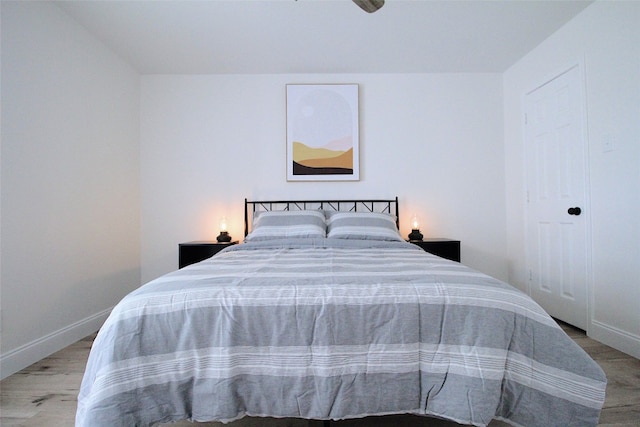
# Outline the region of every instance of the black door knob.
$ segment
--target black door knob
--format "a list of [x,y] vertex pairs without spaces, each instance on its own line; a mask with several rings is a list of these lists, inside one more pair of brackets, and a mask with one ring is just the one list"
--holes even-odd
[[579,207],[573,207],[568,209],[568,214],[571,215],[579,216],[581,213],[581,208]]

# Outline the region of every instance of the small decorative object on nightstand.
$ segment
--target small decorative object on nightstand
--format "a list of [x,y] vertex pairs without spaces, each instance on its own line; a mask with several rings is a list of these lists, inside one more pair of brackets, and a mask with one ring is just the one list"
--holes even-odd
[[213,256],[222,250],[230,246],[238,243],[238,241],[228,242],[198,241],[193,242],[179,243],[179,268],[181,268],[204,260]]
[[217,241],[223,243],[227,243],[231,241],[231,237],[228,233],[227,228],[227,222],[225,217],[223,217],[220,222],[220,233],[217,237]]
[[414,215],[411,220],[412,231],[411,232],[408,236],[408,237],[411,242],[416,241],[422,241],[423,237],[419,230],[419,220],[417,216],[418,215]]
[[428,238],[420,241],[411,241],[409,242],[421,247],[425,251],[443,258],[458,262],[461,260],[460,249],[460,241],[443,238]]

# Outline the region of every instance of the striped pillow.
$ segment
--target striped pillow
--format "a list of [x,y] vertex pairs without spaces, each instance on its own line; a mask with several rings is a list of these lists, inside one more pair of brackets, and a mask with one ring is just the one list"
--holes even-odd
[[326,235],[326,226],[324,213],[320,211],[310,210],[300,210],[298,211],[275,211],[261,212],[254,222],[252,231],[246,236],[245,241],[256,241],[280,238],[324,238]]
[[395,217],[391,215],[383,213],[361,212],[339,212],[330,214],[328,221],[327,238],[351,239],[372,240],[403,241],[397,229]]

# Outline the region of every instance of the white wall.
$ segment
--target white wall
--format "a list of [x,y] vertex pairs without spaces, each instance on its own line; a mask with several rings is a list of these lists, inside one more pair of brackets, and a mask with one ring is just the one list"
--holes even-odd
[[[146,281],[178,267],[178,243],[193,240],[214,239],[218,232],[218,219],[224,215],[230,220],[230,234],[235,238],[243,238],[243,198],[355,198],[399,196],[401,204],[401,226],[403,235],[409,234],[408,221],[414,212],[423,218],[422,232],[429,237],[448,237],[462,240],[462,262],[487,273],[506,280],[506,266],[503,127],[501,75],[495,74],[415,74],[407,75],[344,75],[221,75],[199,76],[143,76],[141,92],[141,163],[142,279]],[[285,158],[285,87],[286,83],[358,83],[360,91],[360,142],[361,180],[357,182],[303,183],[286,181]]]
[[[524,248],[525,224],[523,153],[523,95],[579,61],[585,67],[586,83],[589,163],[590,167],[590,210],[592,222],[592,303],[588,335],[640,358],[640,206],[640,24],[640,2],[596,2],[504,73],[507,221],[507,229],[510,281],[524,290],[527,286]],[[603,142],[613,137],[615,150],[603,153]]]
[[1,254],[2,276],[2,350],[0,362],[3,377],[95,331],[110,308],[126,293],[138,286],[140,281],[139,192],[139,75],[54,5],[47,2],[8,2],[2,1],[2,179],[2,243]]

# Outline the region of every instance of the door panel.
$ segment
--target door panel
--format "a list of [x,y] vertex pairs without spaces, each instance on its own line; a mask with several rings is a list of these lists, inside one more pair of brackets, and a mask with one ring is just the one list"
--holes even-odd
[[[582,78],[579,68],[576,66],[526,95],[526,153],[528,196],[527,217],[528,264],[530,271],[530,289],[532,297],[553,316],[583,329],[587,328],[588,263],[586,195],[586,149],[583,112]],[[580,215],[568,214],[571,207],[582,207]]]

